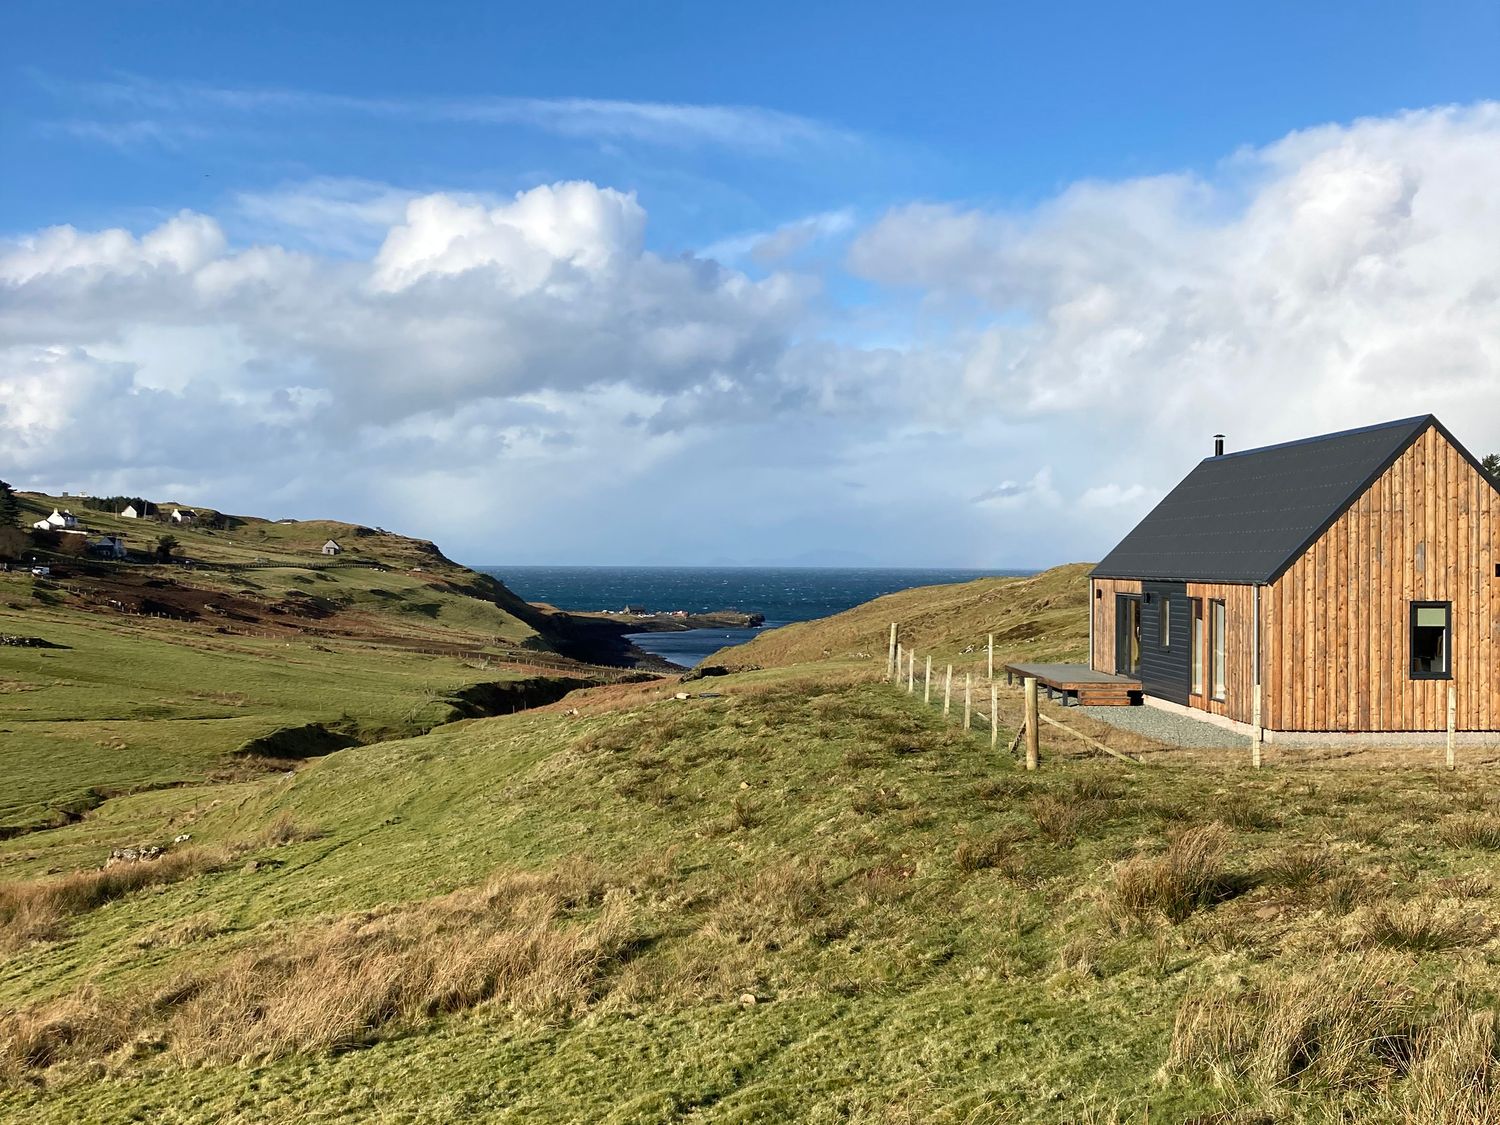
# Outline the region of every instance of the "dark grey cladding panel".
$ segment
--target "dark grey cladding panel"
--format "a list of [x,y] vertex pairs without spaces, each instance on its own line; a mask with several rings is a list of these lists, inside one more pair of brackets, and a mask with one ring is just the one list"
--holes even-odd
[[1248,583],[1271,582],[1293,561],[1436,419],[1428,415],[1204,460],[1093,569],[1097,577]]

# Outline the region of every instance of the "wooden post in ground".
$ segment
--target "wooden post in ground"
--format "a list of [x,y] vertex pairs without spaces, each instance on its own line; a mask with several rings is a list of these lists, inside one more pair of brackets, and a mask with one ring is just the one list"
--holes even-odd
[[914,694],[914,682],[915,656],[914,649],[908,653],[907,681],[908,679],[908,694]]
[[930,704],[932,672],[932,656],[928,655],[925,662],[924,687],[924,704]]
[[1448,689],[1447,702],[1446,747],[1446,767],[1451,771],[1456,768],[1455,749],[1456,714],[1456,687],[1450,682]]
[[946,668],[944,692],[943,714],[945,718],[949,716],[951,708],[953,673],[953,668],[950,663]]
[[892,681],[899,685],[905,661],[904,647],[898,642],[896,646],[895,663],[895,669]]
[[991,679],[990,688],[990,747],[993,751],[998,745],[998,687]]
[[898,626],[894,621],[890,627],[886,679],[894,682],[897,666],[897,640]]
[[1256,684],[1254,688],[1252,711],[1252,767],[1258,769],[1262,766],[1263,729],[1262,724],[1262,690],[1260,685]]
[[964,708],[964,729],[968,732],[972,727],[972,673],[965,673]]
[[1035,677],[1026,677],[1024,681],[1026,749],[1026,769],[1035,771],[1039,766],[1039,726],[1037,692],[1037,681]]
[[993,683],[994,677],[994,633],[988,634],[987,651],[987,680]]

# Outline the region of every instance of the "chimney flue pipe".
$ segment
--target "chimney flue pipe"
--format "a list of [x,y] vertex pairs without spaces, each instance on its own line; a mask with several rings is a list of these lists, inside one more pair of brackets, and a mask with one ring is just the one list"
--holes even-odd
[[1220,457],[1224,455],[1224,434],[1214,434],[1214,457]]

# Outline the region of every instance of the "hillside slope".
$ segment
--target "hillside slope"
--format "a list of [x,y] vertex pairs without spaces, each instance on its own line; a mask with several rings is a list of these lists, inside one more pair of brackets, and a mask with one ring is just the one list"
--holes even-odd
[[965,583],[915,588],[888,595],[827,618],[780,627],[741,646],[724,649],[705,659],[704,665],[734,669],[769,668],[819,661],[878,661],[883,667],[890,623],[899,623],[901,643],[937,660],[963,664],[983,655],[989,633],[995,636],[996,660],[1083,660],[1087,654],[1087,564],[1069,564],[1024,578],[988,578]]
[[[420,738],[336,753],[288,778],[139,795],[86,822],[0,846],[0,917],[0,1116],[32,1121],[572,1121],[1305,1122],[1478,1125],[1497,1104],[1494,812],[1483,777],[1439,773],[1137,769],[1049,756],[1041,774],[1026,774],[919,702],[848,666],[717,679],[713,693],[679,701],[660,683],[598,690],[541,711],[450,726]],[[44,871],[93,865],[114,846],[165,843],[168,859],[62,877]]]
[[[25,565],[0,572],[0,699],[0,834],[65,821],[118,793],[286,766],[305,756],[348,744],[411,735],[483,707],[481,686],[545,675],[597,680],[615,676],[591,662],[628,663],[629,652],[604,626],[530,606],[499,582],[452,562],[431,542],[335,521],[279,521],[207,513],[193,526],[170,525],[82,508],[78,498],[20,494],[28,522],[70,505],[90,534],[27,534]],[[84,549],[110,535],[122,536],[130,554],[123,560],[99,558]],[[162,535],[175,539],[169,562],[152,557]],[[320,553],[329,538],[344,548],[336,557]],[[32,574],[33,561],[51,573]]]

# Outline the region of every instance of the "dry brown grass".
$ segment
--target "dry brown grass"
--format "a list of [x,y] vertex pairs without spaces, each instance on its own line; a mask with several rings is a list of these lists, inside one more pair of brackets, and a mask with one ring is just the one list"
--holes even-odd
[[1028,803],[1029,810],[1039,832],[1050,841],[1056,844],[1070,843],[1074,838],[1082,818],[1083,808],[1077,801],[1066,800],[1052,795],[1043,795],[1031,799]]
[[1376,907],[1358,922],[1355,944],[1382,947],[1414,953],[1437,952],[1485,942],[1493,931],[1493,927],[1470,907],[1457,907],[1429,901],[1416,900],[1410,902]]
[[[1210,990],[1190,995],[1179,1008],[1165,1072],[1186,1077],[1207,1074],[1242,1100],[1282,1106],[1289,1092],[1318,1091],[1344,1099],[1349,1106],[1368,1105],[1371,1097],[1412,1125],[1475,1125],[1496,1120],[1500,1110],[1500,1069],[1497,1065],[1496,1015],[1493,1006],[1454,990],[1432,1008],[1401,975],[1401,962],[1385,957],[1361,959],[1284,977],[1258,988],[1238,991]],[[1357,1110],[1339,1120],[1358,1120]]]
[[1186,829],[1176,834],[1162,854],[1154,856],[1135,856],[1116,865],[1109,905],[1115,914],[1129,921],[1144,922],[1163,917],[1172,922],[1180,922],[1196,911],[1230,896],[1236,888],[1235,881],[1224,864],[1230,836],[1222,824]]
[[545,873],[506,873],[482,886],[425,902],[349,915],[305,932],[280,934],[198,976],[187,977],[158,993],[106,998],[89,988],[33,1010],[0,1016],[0,1077],[14,1082],[31,1072],[67,1061],[114,1060],[154,1044],[185,1063],[270,1060],[299,1052],[338,1050],[363,1043],[390,1031],[413,1027],[444,1014],[492,1004],[532,1016],[563,1017],[581,1008],[597,996],[605,970],[628,949],[633,931],[627,898],[606,892],[594,869],[575,861]]
[[965,839],[958,844],[954,851],[953,862],[958,870],[968,873],[997,867],[1007,872],[1017,864],[1012,841],[1006,836],[998,835],[981,839]]
[[237,853],[231,848],[195,846],[170,850],[156,859],[116,864],[101,870],[80,871],[48,878],[0,884],[0,951],[7,951],[35,941],[56,938],[67,919],[144,888],[177,882],[197,875],[222,869],[234,860]]
[[1450,816],[1442,822],[1439,832],[1441,839],[1448,845],[1458,848],[1489,850],[1500,850],[1500,817],[1492,814]]

